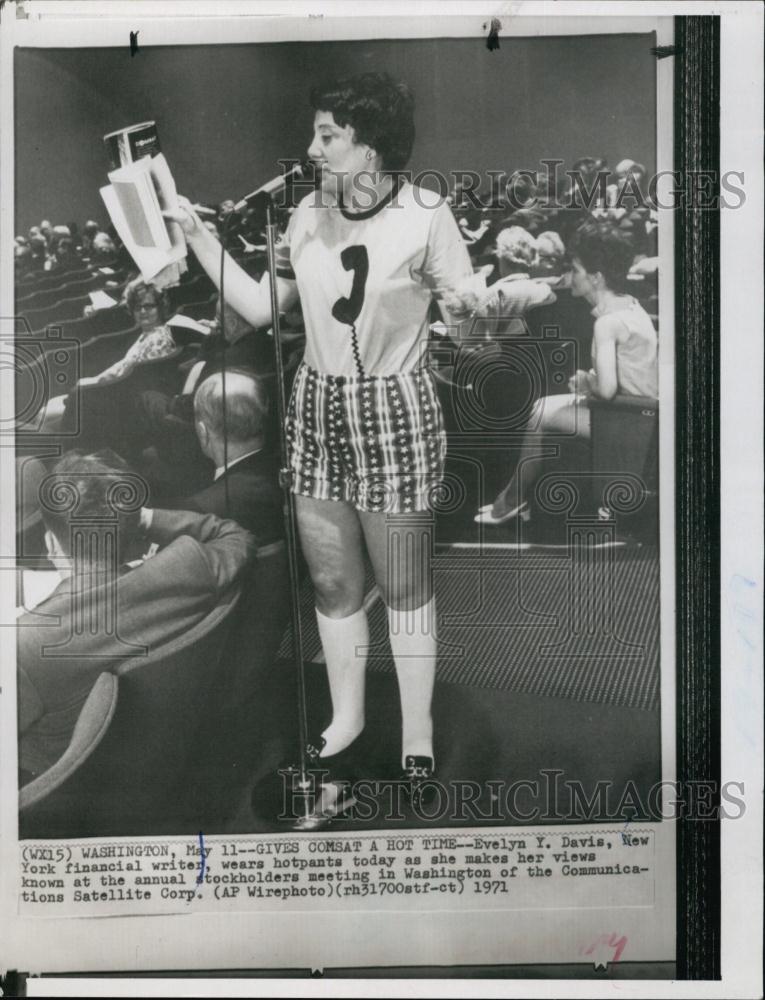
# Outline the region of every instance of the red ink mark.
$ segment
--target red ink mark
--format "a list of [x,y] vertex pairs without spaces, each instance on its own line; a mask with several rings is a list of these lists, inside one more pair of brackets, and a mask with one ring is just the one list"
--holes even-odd
[[618,962],[627,944],[627,936],[618,937],[616,932],[600,934],[588,948],[580,950],[580,954],[587,956],[592,956],[594,967],[605,969],[610,962]]

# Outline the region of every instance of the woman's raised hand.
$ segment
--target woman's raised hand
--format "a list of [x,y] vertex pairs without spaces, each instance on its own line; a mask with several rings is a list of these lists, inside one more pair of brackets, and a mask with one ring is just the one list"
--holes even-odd
[[166,210],[162,212],[164,218],[179,224],[187,237],[193,237],[202,235],[208,232],[189,199],[179,195],[177,199],[178,203],[178,210]]

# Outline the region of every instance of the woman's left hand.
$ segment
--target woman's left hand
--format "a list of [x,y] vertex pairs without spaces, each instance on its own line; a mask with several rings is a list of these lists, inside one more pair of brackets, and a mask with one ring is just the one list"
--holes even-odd
[[592,389],[592,385],[590,373],[583,370],[579,370],[569,379],[568,386],[570,392],[577,394],[589,394]]

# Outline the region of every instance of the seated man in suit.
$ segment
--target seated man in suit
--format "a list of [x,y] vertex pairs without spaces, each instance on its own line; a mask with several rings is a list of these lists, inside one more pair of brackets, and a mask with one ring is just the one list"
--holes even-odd
[[225,375],[225,422],[223,400],[223,375],[219,371],[207,377],[199,386],[194,397],[194,422],[201,450],[215,465],[213,483],[185,500],[176,502],[194,510],[232,518],[252,533],[261,547],[283,538],[282,494],[278,484],[278,461],[272,450],[266,446],[265,424],[269,410],[268,396],[262,380],[245,370],[228,370]]
[[[210,375],[222,369],[224,358],[226,370],[245,369],[255,374],[270,387],[275,384],[273,340],[265,329],[256,330],[227,304],[222,325],[219,301],[214,321],[200,321],[209,328],[210,336],[204,340],[194,361],[183,365],[184,384],[181,392],[173,396],[163,392],[149,391],[141,393],[136,408],[136,421],[146,439],[151,442],[151,449],[144,454],[143,469],[161,506],[176,505],[175,497],[193,493],[206,482],[210,473],[209,462],[201,450],[194,426],[194,395],[198,386]],[[286,330],[282,334],[285,350],[301,350],[302,335]],[[268,414],[268,424],[272,432],[276,429],[276,412]],[[222,328],[225,333],[225,356],[223,350],[224,338],[220,336]]]
[[234,521],[188,512],[140,508],[143,483],[115,455],[70,453],[64,456],[40,487],[41,505],[50,559],[57,565],[62,581],[47,599],[17,621],[18,669],[19,762],[23,780],[38,775],[52,765],[66,749],[80,711],[98,675],[131,657],[157,653],[207,617],[245,576],[256,555],[254,537]]

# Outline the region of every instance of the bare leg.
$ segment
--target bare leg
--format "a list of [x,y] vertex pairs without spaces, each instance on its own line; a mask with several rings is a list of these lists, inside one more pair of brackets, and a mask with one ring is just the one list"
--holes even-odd
[[411,756],[433,758],[433,733],[432,704],[437,652],[435,604],[432,594],[432,515],[426,512],[400,515],[360,513],[360,518],[376,579],[388,608],[389,633],[399,688],[402,716],[402,766],[407,767],[406,758]]
[[498,518],[524,504],[530,495],[547,459],[540,451],[538,436],[544,433],[552,434],[556,433],[589,438],[590,429],[589,410],[581,398],[569,394],[539,398],[534,407],[523,443],[516,471],[507,485],[496,498],[492,507],[492,515]]
[[322,735],[325,741],[322,756],[331,756],[345,749],[363,730],[366,653],[369,641],[366,614],[363,609],[364,584],[363,539],[357,513],[352,506],[344,502],[316,500],[298,495],[295,501],[302,547],[315,589],[317,622],[325,656],[333,710],[332,722]]

